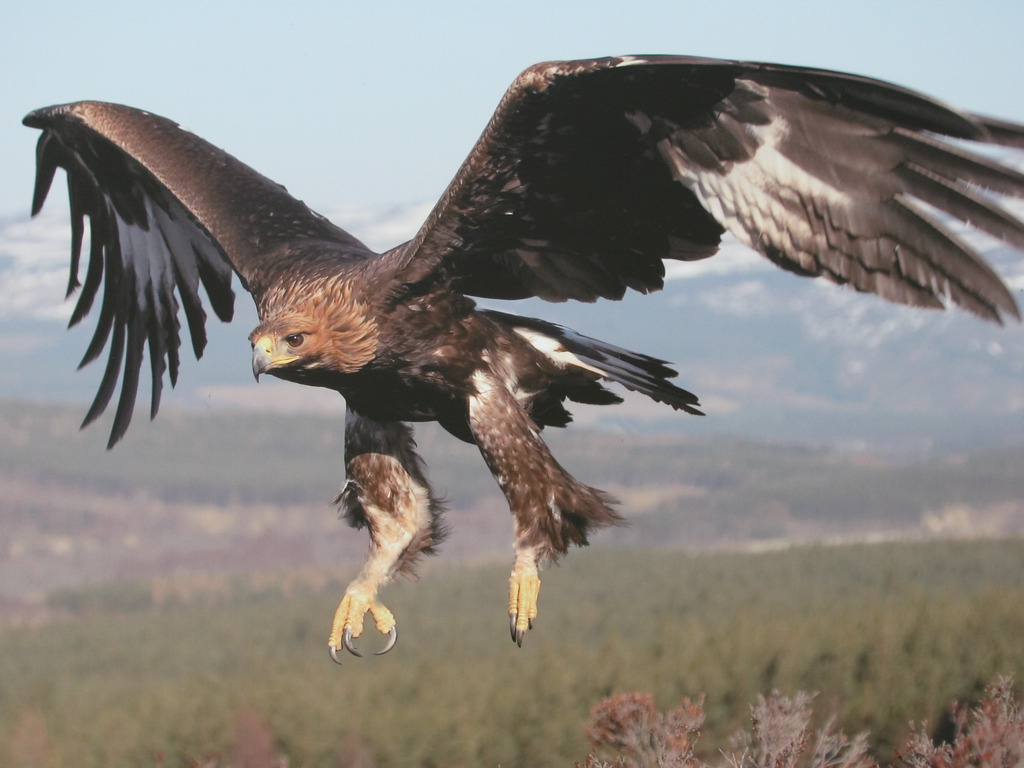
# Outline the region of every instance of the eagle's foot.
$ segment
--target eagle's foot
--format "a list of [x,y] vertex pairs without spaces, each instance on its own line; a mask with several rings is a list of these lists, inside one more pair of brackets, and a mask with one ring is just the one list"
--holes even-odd
[[537,614],[538,599],[540,587],[540,578],[536,567],[531,565],[518,565],[513,569],[509,582],[510,595],[509,602],[509,614],[511,638],[517,645],[521,647],[525,632],[533,627],[533,622]]
[[381,656],[393,648],[397,639],[396,621],[391,611],[368,595],[358,591],[347,591],[336,612],[329,640],[329,654],[336,663],[341,663],[337,656],[337,651],[342,647],[357,658],[363,655],[352,644],[353,638],[360,636],[363,630],[364,616],[368,612],[372,615],[377,629],[389,637],[387,645],[381,650],[374,653]]

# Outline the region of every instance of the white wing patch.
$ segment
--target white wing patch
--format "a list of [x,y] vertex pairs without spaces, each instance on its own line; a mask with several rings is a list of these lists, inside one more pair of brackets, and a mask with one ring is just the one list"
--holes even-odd
[[630,55],[626,55],[617,57],[619,60],[615,66],[618,67],[650,63],[650,58],[642,56]]
[[689,162],[681,150],[667,138],[659,142],[658,148],[676,179],[694,193],[705,208],[745,244],[759,250],[763,247],[762,241],[796,257],[801,267],[810,271],[818,267],[815,253],[830,250],[825,234],[810,222],[820,217],[819,210],[836,211],[848,208],[850,197],[799,167],[779,149],[789,132],[789,125],[778,116],[767,126],[748,126],[747,131],[757,137],[758,149],[750,160],[730,164],[726,174]]
[[587,363],[565,348],[561,342],[554,338],[530,329],[521,327],[514,327],[514,331],[538,351],[555,364],[562,368],[575,367],[583,369],[602,377],[608,377],[608,372]]
[[[849,254],[859,249],[850,247],[858,216],[855,209],[859,201],[845,191],[842,180],[815,175],[790,157],[794,143],[812,152],[825,135],[793,136],[796,131],[806,132],[806,126],[793,126],[780,111],[774,110],[767,124],[746,123],[741,128],[734,124],[735,117],[725,110],[714,118],[722,124],[723,135],[742,131],[754,154],[745,160],[723,160],[717,167],[692,157],[669,136],[657,142],[657,149],[675,179],[693,192],[703,207],[743,243],[761,252],[774,247],[806,271],[817,272],[821,269],[820,255],[834,252]],[[832,141],[861,141],[874,130],[866,125],[854,131],[845,125],[846,135],[829,136]],[[767,87],[747,81],[737,84],[762,96],[764,104],[785,101],[774,97]],[[642,133],[649,132],[651,125],[650,117],[639,112],[627,116]],[[709,146],[707,151],[714,157],[714,148]],[[882,194],[897,192],[894,187]]]

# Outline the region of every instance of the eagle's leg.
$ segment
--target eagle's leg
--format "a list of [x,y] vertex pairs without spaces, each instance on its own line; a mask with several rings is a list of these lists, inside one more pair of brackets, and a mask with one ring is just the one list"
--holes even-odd
[[509,615],[512,640],[520,645],[536,616],[540,586],[539,569],[541,564],[565,553],[570,544],[585,545],[591,528],[620,523],[621,519],[609,506],[614,502],[607,494],[578,482],[555,459],[541,437],[539,429],[512,392],[492,375],[481,371],[474,378],[475,393],[469,398],[469,419],[472,432],[480,451],[506,497],[515,519],[515,560],[509,583]]
[[393,646],[396,635],[394,615],[377,600],[377,591],[397,573],[411,574],[419,555],[431,553],[445,535],[440,519],[443,507],[433,494],[424,474],[422,461],[415,451],[415,443],[408,425],[398,422],[380,423],[364,417],[349,409],[346,421],[346,483],[336,500],[349,523],[358,528],[367,527],[370,537],[369,553],[361,571],[348,587],[334,617],[329,643],[332,659],[342,646],[355,655],[361,655],[352,647],[351,639],[361,635],[365,613],[370,613],[379,632],[391,636],[385,652]]
[[525,544],[520,549],[521,539],[517,532],[515,560],[509,581],[509,624],[512,640],[521,647],[523,638],[527,629],[532,629],[538,610],[538,600],[541,582],[539,575],[539,561],[536,548]]

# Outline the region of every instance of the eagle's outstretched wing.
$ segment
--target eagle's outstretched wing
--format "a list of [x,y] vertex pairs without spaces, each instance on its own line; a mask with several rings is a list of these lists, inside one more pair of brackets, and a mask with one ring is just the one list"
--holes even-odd
[[784,268],[806,275],[819,275],[906,304],[937,307],[949,300],[990,321],[1020,314],[1001,279],[943,223],[954,218],[1024,249],[1024,226],[978,189],[1024,198],[1024,175],[943,137],[1024,147],[1024,127],[966,115],[914,92],[862,77],[794,67],[678,57],[627,57],[544,64],[529,68],[513,83],[470,155],[419,233],[402,251],[410,278],[446,269],[455,288],[471,295],[509,299],[537,296],[548,300],[620,298],[628,287],[644,292],[662,287],[665,258],[696,260],[714,254],[725,229]]
[[89,261],[70,324],[78,323],[90,310],[102,284],[103,290],[98,323],[81,365],[96,359],[109,341],[109,361],[84,424],[96,418],[110,402],[123,364],[122,384],[109,444],[117,443],[129,425],[135,401],[144,349],[148,344],[152,376],[151,413],[158,409],[164,371],[174,384],[179,366],[180,329],[178,301],[182,303],[194,352],[199,358],[206,343],[205,314],[199,292],[201,284],[217,317],[229,321],[233,312],[232,269],[256,300],[288,271],[288,262],[275,246],[304,237],[344,243],[354,250],[367,250],[359,242],[287,194],[285,189],[167,119],[125,106],[95,102],[83,102],[35,110],[23,120],[27,126],[43,129],[37,148],[37,172],[32,214],[41,209],[58,167],[67,172],[73,239],[68,295],[79,287],[79,266],[85,232],[85,217],[89,218]]

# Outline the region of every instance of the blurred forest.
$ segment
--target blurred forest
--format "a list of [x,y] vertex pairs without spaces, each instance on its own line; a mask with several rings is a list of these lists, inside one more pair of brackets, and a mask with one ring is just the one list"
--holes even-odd
[[[923,725],[930,737],[952,738],[951,701],[974,703],[1000,674],[1024,680],[1024,447],[975,452],[877,456],[711,437],[553,432],[547,436],[561,462],[582,479],[615,493],[629,525],[606,533],[544,573],[539,619],[520,650],[509,641],[505,611],[511,535],[508,509],[475,449],[427,427],[417,432],[435,486],[448,500],[452,537],[423,569],[420,582],[389,585],[381,598],[399,617],[399,645],[387,656],[348,659],[340,669],[326,655],[326,631],[342,591],[366,552],[366,534],[347,529],[329,503],[343,479],[342,417],[219,411],[165,413],[151,425],[140,424],[114,452],[105,452],[103,426],[78,432],[81,408],[0,401],[0,765],[27,768],[202,766],[206,768],[371,768],[375,766],[570,766],[587,758],[590,712],[602,699],[642,692],[652,711],[672,711],[684,697],[704,703],[693,759],[716,763],[734,734],[748,727],[758,695],[815,692],[813,728],[830,718],[847,734],[869,733],[865,746],[884,762]],[[381,639],[371,633],[356,644],[370,652]]]
[[[973,703],[1000,673],[1024,679],[1024,541],[1012,540],[800,547],[781,552],[694,554],[591,547],[546,573],[538,622],[520,650],[508,641],[505,611],[506,565],[431,565],[418,583],[394,584],[383,597],[399,618],[399,644],[388,656],[348,660],[340,669],[327,659],[325,635],[346,577],[316,570],[139,582],[57,592],[50,597],[51,619],[37,627],[10,627],[0,634],[0,756],[18,757],[30,752],[50,768],[168,765],[246,766],[238,750],[255,749],[293,767],[386,766],[571,766],[589,753],[584,727],[593,706],[606,696],[644,690],[663,709],[702,695],[706,729],[696,748],[700,759],[714,759],[736,731],[749,727],[750,707],[760,693],[815,691],[815,728],[835,714],[835,727],[850,735],[868,731],[868,747],[885,760],[921,723],[939,739],[953,734],[948,708],[953,699]],[[356,643],[369,651],[382,638],[367,635]]]

